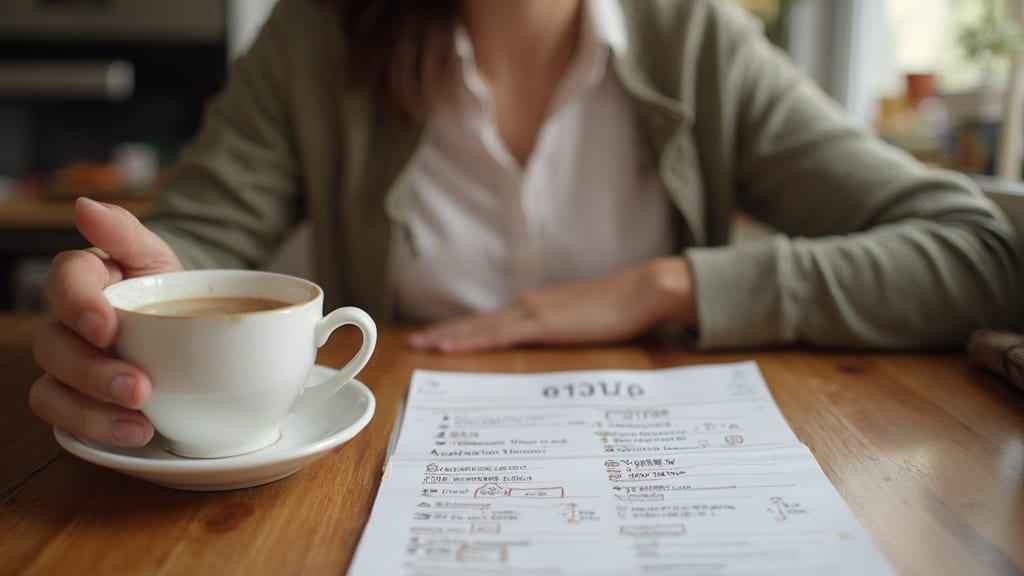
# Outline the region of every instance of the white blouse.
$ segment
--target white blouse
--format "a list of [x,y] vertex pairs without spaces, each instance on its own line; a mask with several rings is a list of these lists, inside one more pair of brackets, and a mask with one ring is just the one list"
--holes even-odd
[[428,122],[422,143],[411,161],[411,212],[408,226],[417,252],[399,236],[392,243],[392,271],[399,317],[408,321],[434,321],[462,314],[496,309],[526,290],[547,285],[595,278],[672,252],[671,206],[656,173],[640,170],[638,133],[625,91],[609,68],[609,51],[625,50],[625,23],[619,6],[612,0],[585,1],[579,47],[558,89],[526,165],[521,167],[499,135],[492,99],[477,71],[471,41],[463,29],[456,33],[456,50],[461,66],[456,96],[436,109]]

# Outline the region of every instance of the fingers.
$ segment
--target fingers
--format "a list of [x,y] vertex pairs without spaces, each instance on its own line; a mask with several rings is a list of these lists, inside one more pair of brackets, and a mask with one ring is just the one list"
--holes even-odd
[[141,413],[94,399],[57,381],[53,376],[46,374],[34,383],[30,390],[29,403],[33,411],[43,420],[72,432],[81,438],[101,443],[126,446],[142,446],[149,442],[155,432],[152,426]]
[[115,336],[116,320],[114,310],[101,291],[108,285],[120,279],[119,272],[111,270],[99,256],[91,251],[80,250],[59,253],[54,259],[51,269],[44,283],[44,291],[56,318],[61,322],[78,333],[87,341],[100,348],[109,347]]
[[123,208],[104,204],[83,198],[78,199],[75,212],[76,224],[84,236],[96,245],[96,249],[63,252],[56,257],[44,285],[44,291],[56,317],[90,343],[100,348],[109,347],[116,334],[116,317],[114,311],[101,292],[105,287],[121,278],[181,269],[180,264],[167,245]]
[[54,321],[41,327],[36,331],[33,351],[36,363],[54,378],[84,394],[100,401],[115,403],[130,409],[138,409],[145,404],[151,394],[151,383],[144,372],[122,361],[108,356],[83,340],[62,324]]
[[75,220],[77,228],[88,241],[111,257],[125,272],[128,277],[182,269],[180,264],[168,245],[155,234],[139,222],[137,218],[125,209],[119,206],[97,202],[83,197],[76,200],[75,213]]
[[116,314],[101,291],[121,278],[182,269],[180,264],[168,246],[123,208],[81,198],[76,202],[75,217],[77,228],[96,249],[63,252],[56,257],[44,285],[44,290],[58,321],[38,330],[33,348],[36,361],[47,373],[32,386],[29,400],[33,411],[46,421],[71,431],[84,438],[100,442],[132,446],[144,445],[153,436],[153,427],[143,415],[135,410],[147,401],[151,392],[151,385],[146,375],[136,368],[105,355],[101,350],[112,345],[117,332]]
[[410,335],[408,345],[415,350],[448,353],[464,353],[488,350],[501,349],[532,342],[537,336],[538,328],[537,322],[521,303],[517,303],[496,312],[471,316],[437,324]]
[[500,348],[523,344],[569,345],[617,342],[638,336],[659,323],[667,322],[692,327],[697,325],[695,297],[689,265],[684,258],[668,257],[654,260],[595,279],[546,287],[524,293],[516,301],[497,312],[477,315],[436,325],[411,335],[408,342],[413,349],[455,353]]

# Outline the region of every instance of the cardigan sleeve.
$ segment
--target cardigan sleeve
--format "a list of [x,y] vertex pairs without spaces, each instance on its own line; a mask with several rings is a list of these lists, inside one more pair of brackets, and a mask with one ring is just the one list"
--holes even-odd
[[687,253],[694,274],[699,322],[698,346],[705,349],[803,343],[827,346],[903,349],[963,345],[972,330],[982,327],[1019,329],[1024,311],[1021,258],[1012,228],[995,206],[965,176],[927,167],[870,134],[850,126],[839,108],[725,2],[705,2],[705,34],[701,46],[720,71],[704,89],[714,90],[721,105],[718,125],[729,128],[722,169],[731,170],[736,204],[781,231],[780,235],[749,244],[688,249]]
[[286,0],[278,4],[249,51],[236,62],[222,91],[207,104],[201,128],[192,142],[183,149],[160,193],[157,206],[144,222],[171,246],[185,267],[251,267],[262,263],[300,217],[301,204],[295,145],[291,125],[286,63],[289,11],[294,3]]

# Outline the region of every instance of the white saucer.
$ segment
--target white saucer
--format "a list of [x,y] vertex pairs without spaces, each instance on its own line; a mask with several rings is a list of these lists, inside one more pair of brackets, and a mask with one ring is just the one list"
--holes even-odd
[[[104,446],[84,441],[66,430],[55,428],[54,432],[58,443],[75,456],[87,461],[170,488],[199,491],[229,490],[256,486],[287,477],[351,439],[366,426],[375,412],[375,399],[371,391],[358,380],[353,380],[338,392],[314,406],[288,415],[280,426],[281,438],[274,444],[261,450],[237,456],[214,459],[193,459],[181,457],[166,451],[158,434],[145,448],[125,448]],[[335,372],[332,368],[316,365],[310,375],[310,380],[321,381]]]

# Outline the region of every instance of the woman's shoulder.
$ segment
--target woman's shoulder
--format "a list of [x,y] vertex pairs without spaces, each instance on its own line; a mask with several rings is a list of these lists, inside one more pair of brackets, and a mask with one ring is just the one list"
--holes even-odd
[[321,42],[326,38],[337,39],[341,29],[338,13],[337,3],[326,0],[278,0],[264,27],[264,32],[276,33],[280,38],[286,39],[288,43],[301,46]]
[[694,90],[699,85],[703,91],[714,96],[715,91],[732,90],[727,84],[744,75],[735,73],[738,67],[747,66],[749,61],[740,55],[749,47],[767,53],[767,41],[757,41],[764,33],[755,18],[730,0],[615,0],[620,3],[625,22],[628,48],[620,63],[622,72],[640,79],[665,96],[684,101],[687,105],[696,106]]
[[326,0],[279,0],[268,18],[251,50],[249,56],[256,60],[273,61],[278,67],[288,71],[289,78],[296,82],[317,79],[323,75],[325,65],[335,72],[340,70],[343,60],[340,56],[343,46],[341,39],[341,28],[336,3]]
[[304,21],[308,22],[321,19],[326,15],[336,14],[337,7],[337,3],[326,0],[278,0],[275,5],[273,16],[280,19]]
[[762,33],[761,24],[754,16],[744,10],[731,0],[617,0],[621,4],[628,27],[638,42],[656,42],[660,44],[671,43],[676,46],[680,45],[680,40],[684,40],[686,44],[693,45],[695,41],[707,38],[738,37]]

